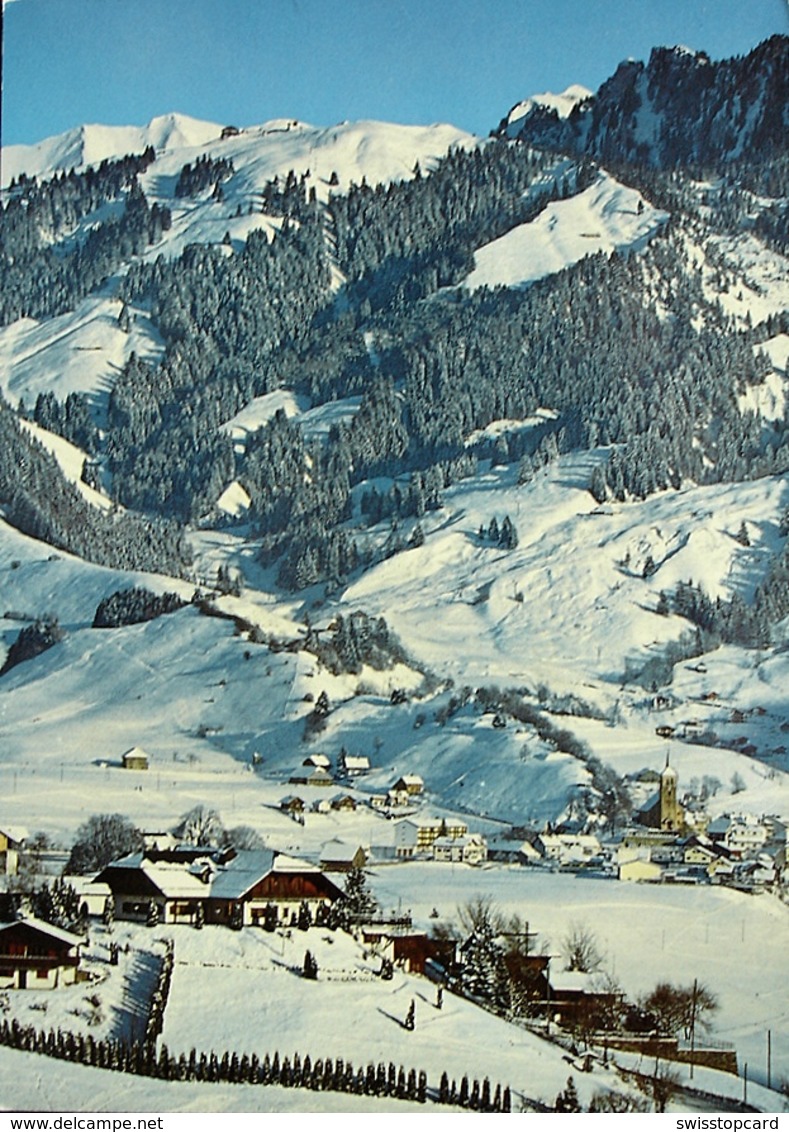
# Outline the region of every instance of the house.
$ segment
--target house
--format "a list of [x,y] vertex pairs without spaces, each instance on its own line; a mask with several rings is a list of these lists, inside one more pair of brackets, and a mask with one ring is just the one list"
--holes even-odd
[[582,1025],[596,1029],[610,1029],[610,1019],[617,1014],[624,1002],[624,992],[599,990],[598,978],[592,974],[575,971],[562,971],[550,974],[549,999],[548,1008],[553,1021],[564,1028]]
[[135,746],[124,753],[121,757],[121,761],[123,769],[132,770],[148,770],[150,761],[149,755],[141,748]]
[[622,850],[617,859],[618,879],[622,881],[639,882],[658,882],[662,880],[663,870],[660,864],[652,859],[648,850],[644,856],[633,850]]
[[478,834],[469,834],[461,837],[441,836],[436,838],[433,842],[433,850],[434,860],[439,861],[477,865],[488,859],[488,853],[486,839]]
[[326,912],[331,904],[342,896],[342,891],[314,864],[269,850],[240,851],[211,882],[209,899],[206,905],[206,923],[231,923],[240,904],[242,924],[261,925],[270,913],[280,925],[296,923],[301,904],[306,904],[313,918]]
[[731,872],[733,855],[724,844],[713,842],[707,837],[693,835],[685,842],[683,848],[683,864],[702,867],[707,876],[711,877],[720,872]]
[[324,797],[320,797],[313,802],[310,809],[315,813],[326,814],[330,812],[332,808],[330,799]]
[[330,801],[331,808],[336,811],[347,812],[352,812],[356,810],[358,804],[351,794],[336,794]]
[[80,958],[79,949],[83,941],[79,936],[32,917],[0,923],[0,989],[51,989],[76,982]]
[[303,813],[305,808],[305,802],[299,795],[288,795],[280,800],[279,806],[280,810],[289,814],[292,816]]
[[419,799],[424,790],[424,781],[419,775],[406,775],[399,778],[388,791],[389,804],[393,806],[407,805]]
[[468,825],[460,820],[434,817],[416,817],[400,820],[395,827],[395,848],[397,857],[408,858],[420,853],[426,853],[431,850],[434,842],[438,837],[456,838],[465,837],[468,833]]
[[327,872],[349,872],[353,869],[363,869],[367,861],[367,855],[362,847],[357,844],[345,842],[339,839],[332,839],[323,846],[320,856],[320,868]]
[[381,811],[387,809],[389,805],[389,799],[388,795],[376,794],[367,795],[366,801],[371,808],[377,811]]
[[550,861],[560,865],[570,867],[582,864],[586,861],[599,855],[601,851],[601,846],[597,837],[590,834],[578,834],[560,833],[556,834],[542,833],[536,838],[533,848],[537,850],[546,861]]
[[289,784],[295,784],[322,787],[327,787],[333,785],[333,779],[330,773],[324,768],[319,766],[311,769],[305,767],[303,771],[296,771],[289,779]]
[[389,930],[376,926],[369,926],[362,929],[362,940],[364,945],[381,957],[390,959],[395,966],[408,973],[421,974],[441,973],[440,981],[444,981],[447,973],[455,964],[457,944],[454,940],[434,939],[424,933],[395,929]]
[[724,837],[724,844],[734,854],[742,858],[747,857],[755,857],[760,853],[768,841],[768,830],[765,824],[754,816],[749,814],[736,816],[732,819]]
[[340,755],[338,766],[348,777],[354,777],[368,773],[371,770],[369,758],[365,756],[361,756],[351,755],[344,752]]
[[114,895],[117,918],[145,922],[155,904],[159,923],[194,923],[201,904],[205,923],[243,925],[268,922],[290,924],[296,921],[300,907],[304,902],[313,916],[326,909],[341,895],[340,889],[314,864],[267,849],[263,850],[202,851],[204,856],[181,855],[181,859],[173,859],[174,855],[142,851],[114,861],[99,874],[96,880],[108,885]]
[[28,836],[28,831],[20,827],[6,826],[0,830],[0,875],[4,874],[10,876],[16,874],[18,869],[18,855],[23,843]]
[[331,765],[330,760],[325,754],[318,753],[307,756],[301,765],[305,767],[321,768],[328,771]]

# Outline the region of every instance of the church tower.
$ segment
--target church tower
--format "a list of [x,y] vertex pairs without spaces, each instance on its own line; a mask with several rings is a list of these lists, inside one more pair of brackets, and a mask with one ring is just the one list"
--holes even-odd
[[660,816],[660,829],[669,832],[679,831],[683,824],[682,813],[677,801],[678,776],[676,770],[670,766],[669,756],[667,754],[665,767],[660,776],[659,808]]

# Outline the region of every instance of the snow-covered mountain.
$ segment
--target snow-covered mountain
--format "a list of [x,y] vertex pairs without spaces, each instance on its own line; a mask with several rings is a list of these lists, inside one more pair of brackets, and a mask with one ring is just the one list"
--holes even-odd
[[548,145],[618,163],[622,161],[668,167],[761,157],[768,159],[783,152],[789,121],[789,74],[787,37],[775,35],[746,56],[713,64],[708,55],[682,46],[654,49],[647,63],[629,59],[590,97],[579,96],[570,107],[562,95],[555,102],[542,96],[515,106],[498,127],[508,137],[519,137],[535,145]]
[[[417,163],[427,170],[452,147],[477,145],[475,137],[450,125],[404,126],[375,121],[343,122],[331,127],[315,127],[296,120],[278,119],[243,128],[204,121],[173,113],[156,117],[145,127],[92,125],[79,127],[35,144],[2,147],[3,188],[22,174],[47,178],[61,172],[93,166],[153,147],[157,158],[149,173],[148,187],[156,193],[155,177],[163,180],[158,187],[166,197],[168,183],[162,179],[177,175],[185,164],[206,155],[231,158],[247,192],[258,190],[277,175],[284,177],[292,170],[299,176],[308,171],[319,197],[326,198],[330,188],[338,191],[364,179],[371,185],[411,176]],[[337,183],[329,184],[332,173],[337,173]]]
[[[390,522],[365,520],[366,492],[391,492],[404,474],[371,474],[352,486],[346,527],[371,565],[354,571],[338,585],[285,596],[260,549],[255,489],[245,469],[260,429],[272,427],[278,411],[319,449],[365,414],[364,383],[328,398],[280,375],[282,386],[244,399],[218,420],[237,467],[217,480],[213,515],[192,538],[198,558],[184,580],[163,579],[145,584],[183,593],[228,565],[244,578],[245,600],[235,611],[266,636],[298,640],[300,618],[312,606],[324,626],[358,608],[387,619],[412,658],[412,667],[360,681],[385,698],[400,681],[428,699],[396,724],[374,700],[356,703],[357,678],[330,676],[308,650],[280,679],[289,692],[271,697],[267,722],[253,710],[235,738],[208,742],[214,757],[245,761],[260,744],[278,752],[271,766],[285,770],[298,755],[304,710],[287,707],[307,671],[338,701],[326,734],[341,747],[361,728],[379,736],[386,758],[376,782],[399,769],[417,770],[434,779],[438,802],[469,805],[506,821],[555,819],[590,775],[571,755],[540,762],[540,739],[484,731],[485,719],[466,697],[436,738],[414,725],[415,716],[444,716],[448,698],[434,689],[449,676],[457,686],[525,689],[549,706],[570,699],[586,703],[592,722],[578,727],[604,762],[612,746],[599,721],[631,729],[629,758],[616,757],[623,774],[660,755],[641,683],[627,681],[688,628],[682,617],[655,615],[659,594],[691,578],[713,597],[751,599],[771,556],[780,552],[779,518],[787,502],[782,477],[728,485],[693,485],[602,510],[588,490],[590,477],[611,455],[605,444],[540,463],[538,442],[551,436],[563,417],[550,403],[531,416],[493,417],[467,433],[463,443],[477,463],[419,520],[406,518],[400,551],[390,558]],[[296,185],[323,213],[337,313],[356,302],[341,264],[332,201],[354,189],[359,200],[375,186],[415,185],[465,152],[471,169],[491,145],[447,125],[419,128],[360,121],[321,129],[288,119],[240,129],[170,114],[139,128],[89,126],[2,155],[9,207],[26,177],[46,178],[153,149],[137,180],[148,202],[168,211],[170,222],[136,258],[140,264],[178,260],[199,244],[235,259],[256,229],[272,240],[285,221],[271,202],[271,185]],[[571,157],[538,158],[539,167],[521,200],[527,219],[504,222],[494,239],[479,235],[465,271],[425,306],[503,288],[514,293],[578,269],[590,257],[645,257],[645,296],[663,320],[672,317],[654,252],[671,223],[680,233],[682,268],[701,284],[696,322],[702,326],[717,303],[738,326],[780,318],[789,305],[784,258],[750,232],[706,232],[702,226],[711,186],[689,184],[692,224],[648,185],[605,172],[581,173]],[[197,689],[178,672],[175,658],[218,625],[179,613],[160,628],[117,630],[128,642],[120,653],[90,626],[99,599],[139,578],[65,559],[39,563],[36,547],[3,527],[9,548],[7,607],[27,618],[54,611],[71,631],[68,643],[4,677],[17,756],[24,763],[32,754],[23,720],[36,718],[29,742],[41,741],[37,697],[62,705],[52,719],[68,720],[66,748],[100,759],[111,726],[100,696],[89,695],[90,711],[79,706],[107,669],[125,691],[112,704],[116,744],[179,747],[179,734],[197,735],[204,724]],[[0,329],[3,390],[10,402],[86,396],[97,424],[106,430],[117,378],[138,360],[154,368],[173,356],[158,304],[124,299],[126,263],[67,311],[47,317],[21,317]],[[647,67],[626,63],[595,97],[576,85],[560,96],[536,95],[511,111],[506,132],[526,136],[545,120],[574,131],[628,84],[667,115],[691,117],[684,92],[709,68],[707,107],[715,92],[760,70],[760,92],[778,89],[786,44],[773,39],[746,61],[717,66],[686,51],[655,51]],[[90,505],[106,512],[116,494],[106,440],[100,440],[90,487],[79,479],[86,454],[41,418],[24,425]],[[741,407],[779,421],[785,412],[785,336],[776,325],[752,348],[766,366],[760,383],[746,382],[739,391]],[[151,633],[166,646],[148,693],[160,704],[144,729],[128,706],[134,681],[123,669],[139,649],[151,657]],[[779,740],[783,721],[777,660],[767,716],[751,734],[773,775],[785,766]],[[368,381],[387,373],[395,360],[383,331],[361,320],[358,330]],[[504,554],[484,535],[493,516],[510,516],[519,532],[518,547]],[[221,162],[207,188],[189,192],[178,185],[184,171]],[[736,664],[743,702],[758,699],[755,669],[745,652]],[[224,694],[212,710],[219,733],[243,711]],[[724,758],[719,748],[704,748],[688,761],[689,778]],[[532,454],[528,473],[496,467],[507,448]],[[75,220],[66,239],[78,245],[102,220],[96,213]],[[222,647],[204,672],[231,670],[237,662]],[[770,795],[758,770],[745,776],[763,806]],[[749,137],[766,136],[765,114],[748,114]],[[509,793],[509,775],[518,765],[524,793]],[[186,714],[173,732],[171,707],[177,700]],[[733,538],[745,517],[750,546]],[[610,137],[626,161],[630,143]],[[69,593],[57,581],[68,561]],[[421,542],[402,546],[418,524]],[[18,628],[10,621],[4,640],[10,645]],[[731,753],[729,778],[742,759]],[[704,685],[725,684],[723,672]],[[584,125],[583,137],[603,136]]]
[[[405,773],[424,778],[423,812],[463,819],[492,838],[551,824],[608,835],[642,799],[636,776],[671,761],[689,804],[789,819],[789,652],[789,247],[786,234],[786,40],[776,36],[743,60],[716,62],[683,49],[656,49],[646,65],[629,61],[594,95],[578,86],[518,103],[488,140],[446,125],[406,127],[371,121],[317,127],[287,119],[240,127],[167,114],[144,127],[89,127],[2,153],[4,281],[0,294],[0,660],[0,822],[43,830],[66,846],[91,813],[122,813],[147,830],[164,830],[193,805],[207,803],[284,851],[317,859],[329,837],[393,853],[392,822],[368,802]],[[412,903],[425,929],[435,906],[484,888],[512,910],[529,901],[558,936],[569,908],[610,928],[610,951],[640,993],[634,954],[670,979],[659,938],[664,908],[677,939],[697,908],[744,952],[747,898],[719,890],[604,895],[611,882],[532,877],[499,867],[469,878],[453,869],[408,893],[398,868],[378,870],[381,900]],[[369,774],[342,784],[360,804],[355,812],[311,813],[299,824],[279,808],[308,756],[325,754],[336,767],[341,751],[369,758]],[[785,1035],[787,1025],[742,988],[722,946],[711,960],[729,1034],[753,1060],[766,1024]],[[777,923],[770,961],[777,988],[785,908],[773,902],[757,921]],[[150,755],[148,774],[122,770],[120,754],[137,745]],[[680,974],[692,982],[702,942],[695,937]]]

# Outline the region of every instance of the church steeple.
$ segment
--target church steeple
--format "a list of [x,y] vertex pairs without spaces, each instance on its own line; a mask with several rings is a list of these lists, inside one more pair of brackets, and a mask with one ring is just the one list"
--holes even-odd
[[660,776],[660,829],[674,831],[679,830],[682,824],[682,814],[677,802],[677,792],[678,776],[676,771],[670,764],[670,752],[667,750],[666,764]]

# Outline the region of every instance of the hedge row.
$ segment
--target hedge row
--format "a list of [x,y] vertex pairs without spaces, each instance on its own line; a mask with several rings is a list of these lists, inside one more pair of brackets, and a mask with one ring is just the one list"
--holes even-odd
[[[280,1058],[279,1052],[262,1057],[226,1051],[220,1055],[193,1050],[176,1058],[163,1042],[157,1049],[154,1041],[129,1043],[112,1039],[98,1040],[92,1036],[52,1029],[45,1031],[4,1019],[0,1023],[0,1045],[100,1068],[172,1081],[247,1083],[395,1098],[425,1103],[429,1096],[426,1072],[380,1063],[357,1068],[340,1058],[311,1060],[309,1055]],[[431,1091],[431,1100],[494,1113],[511,1111],[510,1089],[497,1086],[493,1095],[487,1077],[481,1084],[475,1080],[471,1086],[465,1075],[457,1088],[444,1072],[438,1092]]]

